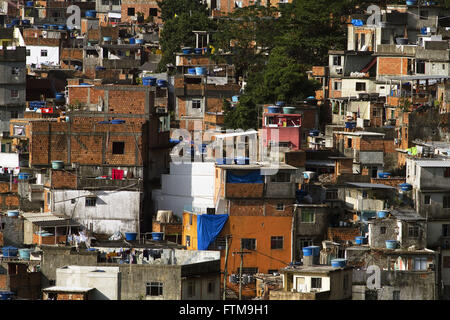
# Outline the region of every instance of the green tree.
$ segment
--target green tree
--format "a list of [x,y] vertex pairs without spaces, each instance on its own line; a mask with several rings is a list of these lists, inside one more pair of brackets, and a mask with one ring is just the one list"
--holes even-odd
[[176,15],[178,16],[184,13],[202,12],[208,16],[208,11],[207,7],[206,2],[204,3],[198,0],[165,0],[163,1],[157,1],[157,3],[161,13],[161,18],[163,22],[173,19]]

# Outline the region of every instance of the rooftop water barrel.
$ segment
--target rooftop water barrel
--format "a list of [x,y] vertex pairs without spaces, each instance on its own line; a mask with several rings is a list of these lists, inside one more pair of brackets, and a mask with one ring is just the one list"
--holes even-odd
[[345,128],[350,129],[352,129],[356,127],[356,122],[352,121],[349,121],[345,122]]
[[14,295],[14,292],[8,291],[0,291],[0,300],[12,300],[12,296]]
[[19,210],[9,210],[7,213],[8,217],[17,217],[19,214]]
[[18,178],[20,180],[28,180],[31,176],[31,174],[29,173],[19,173]]
[[194,53],[197,54],[202,54],[203,52],[203,48],[194,48]]
[[43,24],[43,29],[48,29],[49,27],[49,25],[47,24]]
[[30,20],[29,19],[26,19],[22,20],[22,25],[30,25]]
[[87,10],[85,14],[86,17],[89,18],[95,18],[97,13],[95,10]]
[[135,38],[129,38],[129,44],[135,44],[136,41]]
[[283,101],[278,101],[274,104],[279,107],[284,107],[285,106],[285,102]]
[[232,102],[238,102],[239,100],[239,96],[232,96]]
[[228,158],[218,158],[217,160],[216,158],[216,163],[219,165],[232,164],[233,160],[234,159]]
[[403,183],[399,185],[402,191],[408,191],[412,190],[412,185],[408,183]]
[[135,232],[126,232],[125,235],[126,240],[129,241],[135,241],[137,237],[137,233]]
[[15,247],[9,246],[5,246],[7,247],[3,247],[2,250],[3,257],[16,257],[18,252],[18,249]]
[[108,42],[106,41],[111,41],[112,39],[112,37],[110,36],[104,36],[103,39],[103,41]]
[[142,39],[136,39],[135,42],[137,44],[143,44],[144,42],[144,40]]
[[416,5],[417,1],[418,0],[406,0],[406,5],[413,6],[411,5]]
[[64,167],[64,162],[59,160],[56,160],[52,161],[52,169],[59,170],[63,169]]
[[236,164],[241,165],[248,165],[250,161],[250,158],[246,157],[237,157],[234,159]]
[[386,218],[388,215],[390,211],[388,210],[379,210],[381,211],[377,211],[377,217],[381,219],[384,218]]
[[312,249],[312,255],[315,256],[319,256],[320,254],[320,246],[310,246],[308,247]]
[[59,100],[63,100],[65,98],[65,94],[63,93],[56,93],[55,95],[55,99]]
[[80,86],[89,86],[92,84],[86,83],[80,83]]
[[24,260],[30,260],[30,256],[32,249],[28,249],[24,248],[25,249],[20,249],[18,250],[19,254],[19,257]]
[[164,233],[162,232],[152,232],[152,240],[159,241],[163,240],[163,237]]
[[389,249],[396,249],[398,245],[398,241],[396,240],[387,240],[385,241],[386,245],[386,248]]
[[6,28],[11,28],[14,26],[11,24],[6,24]]
[[157,86],[160,87],[167,87],[167,80],[163,79],[158,79],[157,82]]
[[27,1],[26,4],[27,7],[33,7],[34,3],[33,1]]
[[295,114],[296,112],[296,108],[294,107],[283,107],[282,110],[283,108],[283,113],[286,114]]
[[156,84],[157,78],[153,77],[144,77],[143,79],[142,77],[143,85],[150,86],[154,86]]
[[378,172],[378,178],[386,179],[390,177],[391,175],[391,173],[387,172]]
[[182,49],[182,53],[185,54],[192,54],[193,50],[191,47],[183,47]]
[[303,255],[306,256],[313,256],[313,248],[309,247],[304,247],[303,249],[302,247]]
[[269,106],[268,108],[267,106],[268,113],[280,113],[280,107],[276,106]]
[[196,75],[205,75],[207,70],[205,67],[196,67],[195,69]]
[[359,237],[355,237],[355,243],[359,245],[364,244],[366,240],[366,238],[362,236],[357,236]]
[[309,135],[312,136],[318,136],[320,132],[319,130],[310,130]]
[[111,120],[110,123],[113,124],[121,124],[125,123],[125,120],[115,119],[113,120]]
[[345,267],[347,264],[347,259],[334,259],[332,260],[331,261],[331,266],[334,267]]
[[56,30],[58,30],[58,25],[54,24],[52,26],[51,24],[51,29]]
[[67,26],[65,25],[58,25],[58,30],[66,30]]
[[192,74],[195,75],[196,73],[196,72],[195,68],[188,68],[188,74]]

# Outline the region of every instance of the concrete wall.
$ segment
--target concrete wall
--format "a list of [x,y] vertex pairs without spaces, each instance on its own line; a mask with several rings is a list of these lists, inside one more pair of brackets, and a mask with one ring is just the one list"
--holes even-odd
[[1,216],[0,222],[5,223],[4,229],[2,230],[3,234],[3,245],[6,246],[22,247],[24,240],[24,220],[20,218],[16,217]]
[[[15,168],[19,166],[19,155],[16,153],[1,153],[0,151],[0,162],[1,166],[5,168],[6,167]],[[8,131],[10,130],[5,130]]]
[[120,300],[120,278],[119,267],[96,267],[74,266],[66,266],[56,270],[56,286],[71,287],[81,287],[94,288],[96,289],[91,295],[92,300]]
[[[359,93],[374,93],[376,92],[376,88],[375,81],[363,78],[359,78],[361,79],[343,79],[342,82],[342,97],[351,97],[349,96],[357,97]],[[363,91],[356,91],[356,83],[358,82],[362,82],[366,83],[366,89]]]
[[[112,234],[117,231],[124,232],[137,232],[139,229],[139,218],[141,207],[142,196],[141,192],[127,191],[95,191],[97,198],[95,206],[85,206],[86,196],[94,193],[84,190],[52,190],[52,207],[55,213],[70,216],[76,221],[98,233]],[[71,199],[75,199],[73,204]]]

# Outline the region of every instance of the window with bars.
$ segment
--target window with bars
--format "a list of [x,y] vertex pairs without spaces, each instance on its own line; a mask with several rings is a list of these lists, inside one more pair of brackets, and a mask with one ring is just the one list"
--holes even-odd
[[449,237],[450,235],[450,224],[442,224],[442,236],[445,237]]
[[358,91],[365,91],[366,89],[366,83],[364,82],[356,82],[355,86],[355,90]]
[[256,239],[250,238],[242,238],[241,241],[241,245],[243,249],[254,250],[256,250]]
[[85,200],[85,206],[96,206],[96,197],[86,197]]
[[450,196],[444,196],[443,199],[443,208],[450,208]]
[[430,195],[424,195],[424,205],[429,205],[431,203],[431,199]]
[[409,226],[408,229],[408,237],[411,238],[418,238],[420,233],[419,226]]
[[338,198],[338,191],[336,190],[327,190],[326,193],[326,199],[329,200],[337,200]]
[[199,109],[201,108],[201,100],[197,99],[193,100],[192,101],[192,108]]
[[188,284],[188,289],[187,291],[188,297],[192,297],[195,296],[195,283],[194,281],[190,281]]
[[276,208],[277,211],[284,211],[285,207],[283,203],[277,203]]
[[217,237],[214,242],[210,244],[211,245],[207,248],[210,250],[222,250],[226,249],[226,238],[224,237]]
[[311,289],[321,289],[322,287],[322,278],[318,278],[312,277],[311,280]]
[[42,51],[41,49],[41,55],[42,57],[46,57],[48,55],[48,51],[43,49]]
[[283,236],[272,236],[271,239],[271,249],[283,249]]
[[301,214],[301,222],[304,223],[314,223],[314,211],[305,209],[302,209]]
[[146,295],[149,296],[159,296],[163,295],[163,283],[161,282],[147,282],[146,285]]

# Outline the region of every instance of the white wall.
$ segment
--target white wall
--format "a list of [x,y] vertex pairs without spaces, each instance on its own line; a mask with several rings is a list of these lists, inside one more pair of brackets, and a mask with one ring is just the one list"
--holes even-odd
[[[59,65],[59,46],[34,46],[26,45],[26,49],[30,50],[30,55],[26,57],[26,64],[29,65],[34,64],[38,65],[42,64]],[[41,56],[41,50],[47,50],[47,56]]]
[[[138,227],[141,197],[141,193],[136,191],[98,191],[92,192],[84,190],[52,190],[52,201],[53,211],[58,214],[64,214],[72,218],[88,228],[92,225],[93,231],[99,233],[112,234],[118,231],[123,232],[138,232]],[[96,206],[85,206],[85,195],[97,194]],[[70,199],[74,199],[74,204]]]
[[[69,287],[74,287],[93,288],[97,289],[94,293],[92,297],[95,300],[120,300],[119,290],[120,286],[119,267],[105,267],[71,266],[67,266],[62,268],[58,268],[56,271],[56,286]],[[98,270],[104,271],[99,273]]]
[[[375,93],[376,91],[376,86],[375,81],[363,78],[357,79],[351,78],[353,79],[342,79],[342,97],[357,97],[359,93]],[[366,90],[364,91],[356,91],[356,83],[359,82],[365,82],[366,84]]]
[[305,278],[306,291],[303,292],[312,292],[311,291],[311,278],[320,278],[322,279],[321,283],[322,282],[320,291],[329,291],[330,289],[330,278],[328,277],[314,276],[305,276],[301,275],[298,276],[294,275],[293,278],[293,289],[299,292],[302,292],[297,290],[297,278]]
[[170,162],[170,174],[165,174],[161,176],[162,188],[159,190],[154,190],[152,196],[155,203],[155,210],[172,210],[174,214],[181,218],[184,206],[189,206],[201,208],[215,207],[214,200],[214,196],[215,164],[211,162],[195,162],[191,163],[185,163],[177,165]]
[[1,153],[0,151],[0,166],[10,168],[15,168],[19,167],[19,154],[17,153]]

